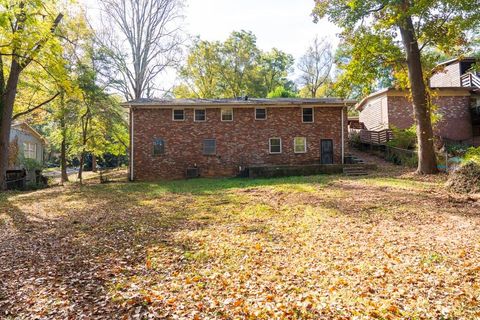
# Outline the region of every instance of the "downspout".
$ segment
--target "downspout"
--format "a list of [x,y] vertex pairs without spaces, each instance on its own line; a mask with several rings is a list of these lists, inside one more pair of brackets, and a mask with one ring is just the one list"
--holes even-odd
[[130,136],[131,140],[130,145],[130,180],[133,181],[134,179],[134,118],[133,114],[134,109],[130,106]]
[[344,108],[346,107],[342,107],[341,114],[341,164],[344,164],[345,151],[344,148]]

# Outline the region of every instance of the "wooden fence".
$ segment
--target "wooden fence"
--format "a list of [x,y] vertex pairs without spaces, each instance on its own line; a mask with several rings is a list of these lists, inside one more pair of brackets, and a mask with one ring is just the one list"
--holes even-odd
[[378,144],[385,144],[389,141],[393,139],[393,135],[392,131],[388,129],[383,129],[385,130],[378,131],[360,130],[359,133],[361,143]]

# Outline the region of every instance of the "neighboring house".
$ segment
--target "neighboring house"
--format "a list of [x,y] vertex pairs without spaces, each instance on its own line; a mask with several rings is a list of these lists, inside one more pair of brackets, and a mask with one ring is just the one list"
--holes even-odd
[[233,176],[238,174],[248,166],[267,165],[292,165],[321,163],[325,164],[342,163],[345,152],[345,141],[347,133],[347,106],[352,106],[356,102],[338,99],[245,99],[207,100],[198,99],[176,100],[156,100],[142,99],[125,103],[130,109],[130,133],[131,139],[130,176],[131,180],[147,180],[183,178],[195,171],[201,176]]
[[[434,134],[445,141],[476,145],[480,145],[480,81],[476,87],[475,78],[477,74],[470,70],[474,63],[473,59],[461,60],[454,60],[448,61],[439,67],[440,71],[433,76],[430,81],[433,94],[433,102],[436,107],[435,112],[438,116],[438,122],[434,124]],[[360,112],[359,120],[366,130],[373,131],[380,131],[394,127],[405,129],[410,127],[414,124],[413,107],[407,91],[388,88],[371,94],[358,103],[356,107]]]
[[430,87],[473,87],[480,88],[480,73],[473,70],[474,65],[476,64],[478,59],[471,57],[460,59],[453,59],[439,64],[436,68],[438,70],[430,79]]
[[25,160],[30,159],[36,161],[39,165],[43,165],[44,161],[44,151],[46,144],[46,140],[38,132],[25,122],[20,123],[15,123],[11,125],[10,140],[10,150],[9,169],[23,169]]

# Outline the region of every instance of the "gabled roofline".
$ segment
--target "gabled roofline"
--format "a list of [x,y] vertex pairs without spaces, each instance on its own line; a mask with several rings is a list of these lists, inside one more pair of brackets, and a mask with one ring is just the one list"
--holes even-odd
[[459,58],[460,57],[455,58],[442,62],[438,64],[437,63],[437,68],[438,66],[449,65],[456,62],[474,62],[480,59],[475,57],[469,56],[471,57],[467,57]]
[[42,141],[44,145],[48,144],[47,140],[31,126],[28,123],[24,122],[19,122],[11,125],[11,128],[17,127],[21,127],[25,128],[29,131],[41,141]]

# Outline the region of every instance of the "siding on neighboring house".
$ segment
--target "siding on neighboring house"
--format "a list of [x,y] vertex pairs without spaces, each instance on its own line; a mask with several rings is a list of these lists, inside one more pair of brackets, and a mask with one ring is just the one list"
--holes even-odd
[[388,128],[388,109],[386,96],[380,96],[367,103],[362,111],[359,116],[359,121],[365,125],[368,130],[377,131],[382,130]]
[[[302,123],[302,108],[298,106],[228,106],[227,108],[233,107],[233,121],[221,121],[221,107],[206,107],[206,122],[194,122],[194,107],[184,105],[185,121],[172,121],[172,108],[131,107],[131,134],[133,138],[133,180],[177,179],[185,177],[186,169],[196,165],[199,169],[201,176],[233,176],[239,173],[239,168],[251,165],[311,164],[320,162],[321,139],[331,139],[333,143],[333,163],[341,163],[342,129],[341,120],[342,108],[344,112],[344,138],[347,138],[347,117],[346,106],[314,107],[314,123]],[[216,155],[203,155],[202,143],[205,139],[216,139]],[[283,151],[279,154],[269,154],[269,138],[281,138]],[[294,137],[305,137],[307,146],[305,153],[294,153]],[[153,143],[157,138],[164,141],[164,154],[153,155]],[[255,120],[255,107],[267,109],[267,120]]]
[[436,73],[430,78],[430,87],[461,87],[460,77],[461,77],[460,63],[458,62],[445,66],[443,70]]

